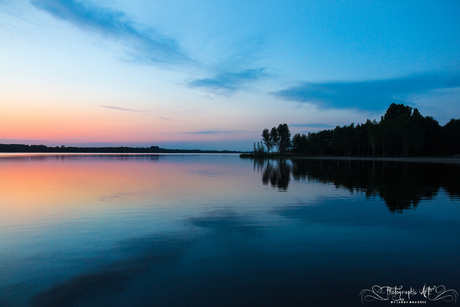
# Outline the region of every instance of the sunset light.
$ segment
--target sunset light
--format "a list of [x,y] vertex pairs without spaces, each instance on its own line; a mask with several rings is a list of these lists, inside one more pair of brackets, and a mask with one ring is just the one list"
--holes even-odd
[[458,21],[459,4],[455,1],[438,3],[433,1],[395,3],[384,1],[371,5],[317,1],[277,2],[200,2],[175,1],[164,3],[140,1],[117,1],[9,0],[0,2],[0,39],[3,43],[0,52],[1,81],[0,92],[0,143],[14,143],[60,145],[158,146],[172,148],[251,150],[254,141],[259,139],[261,129],[285,122],[293,128],[293,133],[305,133],[352,123],[363,123],[368,119],[378,119],[391,103],[400,102],[416,107],[424,114],[432,116],[443,125],[460,113],[458,101],[460,82],[458,62],[460,29]]

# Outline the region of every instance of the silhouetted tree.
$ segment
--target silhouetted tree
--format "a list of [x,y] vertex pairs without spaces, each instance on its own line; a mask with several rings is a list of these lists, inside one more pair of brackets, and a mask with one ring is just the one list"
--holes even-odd
[[279,150],[279,142],[280,140],[277,128],[275,127],[273,127],[270,132],[270,137],[272,144],[273,147],[277,147]]
[[281,154],[283,155],[291,146],[291,142],[290,137],[291,139],[291,134],[288,125],[284,123],[285,124],[280,124],[277,129],[278,130],[279,140],[279,149]]
[[254,143],[254,148],[253,153],[256,155],[265,155],[265,152],[264,147],[262,142],[256,142],[258,143]]
[[366,131],[367,129],[368,147],[368,154],[366,155],[370,156],[369,151],[372,150],[372,156],[375,157],[375,149],[377,141],[377,137],[378,133],[377,128],[377,124],[375,120],[371,122],[368,118],[365,125]]
[[271,149],[274,145],[274,144],[271,137],[270,133],[268,129],[264,129],[262,133],[262,140],[265,145],[267,149],[267,153],[269,154]]
[[411,107],[403,105],[404,104],[398,104],[392,103],[387,110],[384,116],[383,115],[383,120],[389,121],[390,120],[396,119],[398,116],[406,114],[407,115],[411,115],[412,109]]
[[298,133],[293,136],[292,141],[293,152],[300,154],[305,154],[308,145],[307,144],[307,135]]
[[445,154],[450,155],[460,155],[460,119],[452,119],[442,128],[443,138],[443,146]]
[[268,150],[276,146],[282,155],[291,148],[294,153],[310,155],[374,156],[451,155],[460,155],[460,120],[453,119],[443,127],[430,116],[425,117],[421,115],[418,109],[403,105],[392,103],[379,122],[367,120],[365,124],[338,126],[332,130],[325,130],[313,133],[303,134],[295,133],[291,144],[289,128],[285,123],[271,129],[270,134],[266,128],[262,134],[263,140]]
[[441,142],[442,144],[441,136],[442,134],[441,127],[437,121],[431,116],[421,117],[421,126],[423,130],[424,134],[424,147],[420,151],[420,155],[428,155],[432,156],[442,154]]

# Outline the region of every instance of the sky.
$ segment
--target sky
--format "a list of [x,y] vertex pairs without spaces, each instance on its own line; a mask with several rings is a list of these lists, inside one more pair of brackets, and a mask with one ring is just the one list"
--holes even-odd
[[76,0],[0,0],[0,143],[44,144],[50,146],[154,146],[185,149],[252,150],[254,142],[260,141],[262,129],[288,123],[292,134],[313,132],[380,118],[391,103],[402,103],[418,109],[425,116],[431,116],[444,126],[451,118],[460,119],[460,0],[415,1],[327,1],[222,0],[218,1]]

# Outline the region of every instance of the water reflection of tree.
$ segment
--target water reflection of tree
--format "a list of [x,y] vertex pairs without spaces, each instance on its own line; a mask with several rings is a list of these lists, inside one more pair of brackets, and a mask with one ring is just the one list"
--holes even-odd
[[287,191],[288,186],[291,178],[291,171],[292,167],[291,165],[291,161],[284,159],[275,160],[259,159],[254,159],[254,165],[255,169],[262,173],[262,181],[264,185],[268,185],[269,182],[272,187],[277,187],[281,191]]
[[456,165],[431,164],[400,162],[325,160],[313,160],[294,159],[290,160],[260,160],[256,162],[258,171],[262,173],[262,182],[267,185],[269,181],[273,187],[277,187],[283,191],[287,190],[291,177],[296,181],[313,180],[317,182],[332,183],[338,188],[344,188],[353,193],[364,193],[368,199],[377,196],[382,198],[391,212],[401,213],[406,209],[416,208],[420,201],[426,199],[432,199],[438,192],[440,188],[444,189],[452,199],[460,200],[460,167]]

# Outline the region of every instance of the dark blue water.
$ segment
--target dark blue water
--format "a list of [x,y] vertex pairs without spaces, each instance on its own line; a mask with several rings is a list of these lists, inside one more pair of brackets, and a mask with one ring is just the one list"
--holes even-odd
[[458,165],[401,163],[294,160],[276,161],[252,161],[229,155],[175,155],[153,156],[81,155],[73,156],[12,155],[0,157],[0,306],[387,306],[398,303],[438,306],[458,306],[460,259],[460,169]]

